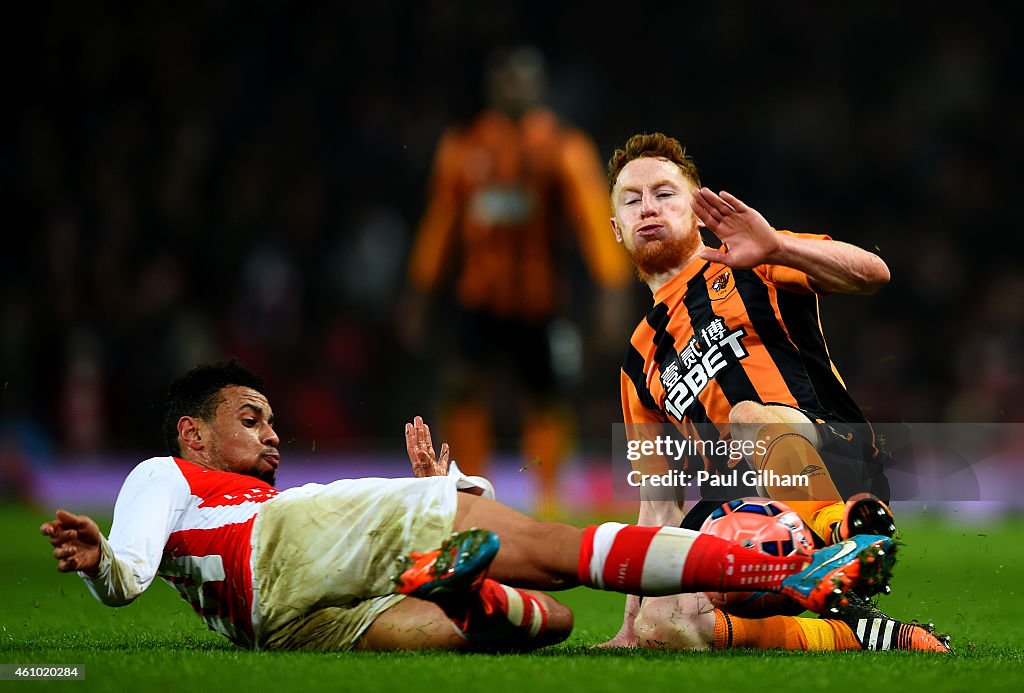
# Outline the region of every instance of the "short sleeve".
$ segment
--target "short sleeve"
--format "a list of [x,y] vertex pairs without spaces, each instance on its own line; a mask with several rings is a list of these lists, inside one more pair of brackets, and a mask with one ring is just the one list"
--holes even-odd
[[[755,272],[766,282],[776,287],[800,293],[817,293],[811,283],[809,276],[803,271],[779,265],[761,265],[754,268]],[[800,238],[829,241],[833,240],[830,236],[821,234],[796,233],[779,229],[778,233]]]

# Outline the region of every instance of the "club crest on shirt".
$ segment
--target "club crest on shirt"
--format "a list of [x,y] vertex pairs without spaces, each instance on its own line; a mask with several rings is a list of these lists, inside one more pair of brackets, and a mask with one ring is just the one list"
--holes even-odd
[[715,301],[723,299],[730,295],[735,288],[735,280],[734,275],[731,269],[726,268],[707,281],[708,292],[710,300]]

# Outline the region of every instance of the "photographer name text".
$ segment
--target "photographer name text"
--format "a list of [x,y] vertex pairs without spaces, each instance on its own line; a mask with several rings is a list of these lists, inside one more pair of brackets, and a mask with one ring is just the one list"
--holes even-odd
[[803,474],[789,475],[781,475],[769,470],[756,471],[735,469],[728,473],[714,473],[703,470],[692,472],[670,470],[665,473],[653,475],[634,470],[627,475],[627,483],[633,487],[641,487],[645,486],[656,487],[727,487],[756,486],[760,488],[779,487],[809,487],[809,478]]

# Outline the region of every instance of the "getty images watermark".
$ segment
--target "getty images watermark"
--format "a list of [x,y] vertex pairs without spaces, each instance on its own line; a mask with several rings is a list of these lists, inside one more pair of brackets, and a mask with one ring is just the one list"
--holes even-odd
[[[868,488],[895,501],[934,502],[981,501],[1024,509],[1024,423],[895,423],[847,424],[820,422],[792,426],[793,432],[813,443],[842,496]],[[763,463],[771,443],[757,437],[758,430],[749,431],[751,439],[721,435],[722,426],[691,424],[687,427],[664,424],[615,424],[612,428],[612,497],[617,500],[651,499],[726,500],[743,496],[763,496],[766,489],[793,488],[792,498],[801,497],[800,489],[820,488],[814,481],[816,459],[800,455],[799,466]],[[815,497],[810,500],[839,500]]]
[[[626,459],[635,463],[652,458],[681,465],[685,461],[695,459],[728,459],[729,463],[735,465],[756,455],[765,456],[768,446],[766,440],[704,440],[665,434],[650,438],[626,440]],[[761,488],[770,487],[809,487],[809,478],[804,474],[779,474],[771,470],[754,471],[733,466],[730,472],[713,472],[706,469],[691,471],[680,469],[668,469],[660,473],[646,473],[638,468],[628,471],[626,482],[631,487]]]

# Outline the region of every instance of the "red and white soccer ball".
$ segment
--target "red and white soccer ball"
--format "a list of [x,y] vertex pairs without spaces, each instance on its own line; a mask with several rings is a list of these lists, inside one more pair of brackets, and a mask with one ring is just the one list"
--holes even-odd
[[[797,513],[783,503],[769,499],[748,497],[729,501],[712,512],[702,525],[701,531],[755,549],[772,556],[807,555],[813,551],[813,544],[803,522]],[[733,615],[756,618],[774,615],[797,615],[804,609],[791,600],[777,593],[758,591],[752,592],[705,593],[714,606]]]

